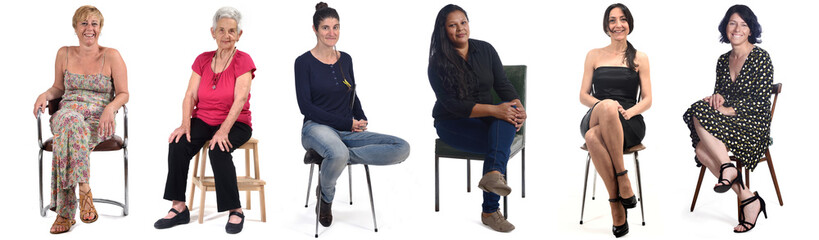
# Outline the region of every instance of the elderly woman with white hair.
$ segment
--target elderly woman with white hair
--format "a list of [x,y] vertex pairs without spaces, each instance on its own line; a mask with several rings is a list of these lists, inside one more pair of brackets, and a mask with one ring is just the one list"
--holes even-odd
[[185,204],[185,195],[189,163],[191,158],[203,147],[206,141],[210,141],[208,148],[215,179],[218,212],[230,211],[229,218],[226,228],[227,233],[235,234],[242,231],[244,219],[239,198],[236,175],[231,153],[237,148],[250,139],[252,131],[251,126],[251,113],[249,109],[250,87],[256,69],[252,59],[247,53],[237,50],[235,45],[242,35],[240,11],[231,7],[223,7],[217,11],[213,18],[211,33],[218,47],[216,51],[210,51],[200,54],[195,60],[192,67],[193,71],[183,100],[182,123],[169,136],[168,169],[164,199],[172,201],[172,207],[166,216],[154,223],[156,229],[163,229],[190,222],[190,213]]

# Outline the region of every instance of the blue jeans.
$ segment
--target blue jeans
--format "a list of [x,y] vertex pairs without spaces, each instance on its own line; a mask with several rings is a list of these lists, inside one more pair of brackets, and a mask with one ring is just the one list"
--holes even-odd
[[[516,129],[514,125],[505,121],[492,117],[485,117],[483,118],[471,118],[435,121],[435,125],[439,138],[449,145],[459,150],[479,154],[485,154],[483,169],[483,174],[493,171],[498,171],[505,175],[506,167],[511,151],[511,146],[515,137]],[[482,207],[484,213],[493,213],[497,211],[499,207],[500,196],[496,194],[488,192],[483,192],[483,202]]]
[[313,149],[321,155],[324,159],[321,165],[320,186],[323,196],[323,201],[331,203],[334,197],[336,181],[348,163],[374,165],[390,165],[403,162],[410,154],[410,146],[406,141],[398,137],[366,131],[362,132],[339,131],[331,127],[308,120],[303,124],[302,133],[302,144],[305,149]]

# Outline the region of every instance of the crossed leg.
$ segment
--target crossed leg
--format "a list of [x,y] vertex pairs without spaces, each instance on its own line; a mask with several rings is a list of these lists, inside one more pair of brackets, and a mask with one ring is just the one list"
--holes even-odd
[[[727,149],[723,142],[704,129],[697,118],[693,116],[694,128],[700,140],[695,149],[695,152],[700,162],[717,178],[720,173],[720,168],[722,164],[731,162],[728,153]],[[755,224],[761,206],[759,201],[753,201],[743,211],[747,221]],[[747,199],[754,196],[752,192],[747,186],[743,188],[739,184],[735,184],[730,187],[737,195],[739,199]],[[723,173],[723,179],[731,180],[737,177],[739,169],[735,168],[726,168]],[[746,231],[746,227],[740,224],[733,228],[738,231]],[[714,186],[725,185],[719,182]]]
[[[634,196],[627,174],[621,177],[616,177],[615,173],[625,171],[623,160],[623,131],[619,118],[618,103],[613,100],[603,100],[596,105],[592,111],[589,123],[590,128],[585,135],[586,145],[593,162],[597,171],[605,185],[610,199],[614,199],[623,196]],[[619,201],[615,202],[610,202],[612,214],[613,222],[616,227],[622,225],[626,222],[625,210]]]

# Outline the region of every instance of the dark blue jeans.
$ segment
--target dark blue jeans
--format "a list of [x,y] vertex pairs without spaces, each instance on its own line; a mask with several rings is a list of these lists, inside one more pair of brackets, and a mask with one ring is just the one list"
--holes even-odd
[[[511,151],[511,146],[515,136],[516,130],[514,125],[505,121],[492,117],[485,117],[483,118],[473,118],[449,120],[436,120],[435,125],[439,138],[449,145],[459,150],[479,154],[485,154],[483,169],[483,174],[496,170],[504,174],[506,173],[506,167]],[[484,213],[492,213],[498,211],[500,196],[496,194],[488,192],[483,192],[483,202],[482,207]]]

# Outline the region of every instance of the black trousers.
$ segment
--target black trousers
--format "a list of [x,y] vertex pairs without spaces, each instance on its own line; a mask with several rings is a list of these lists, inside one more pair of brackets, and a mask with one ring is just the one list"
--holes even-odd
[[[191,118],[190,143],[183,135],[178,142],[169,143],[168,156],[168,171],[164,195],[164,199],[168,200],[185,201],[185,194],[190,161],[195,154],[203,147],[205,142],[211,139],[221,126],[211,126],[197,118]],[[232,159],[232,152],[250,139],[253,130],[247,125],[240,122],[235,122],[228,135],[229,140],[233,147],[226,152],[221,150],[216,146],[208,152],[214,177],[217,199],[217,207],[219,212],[226,211],[232,209],[241,208],[235,168]]]

